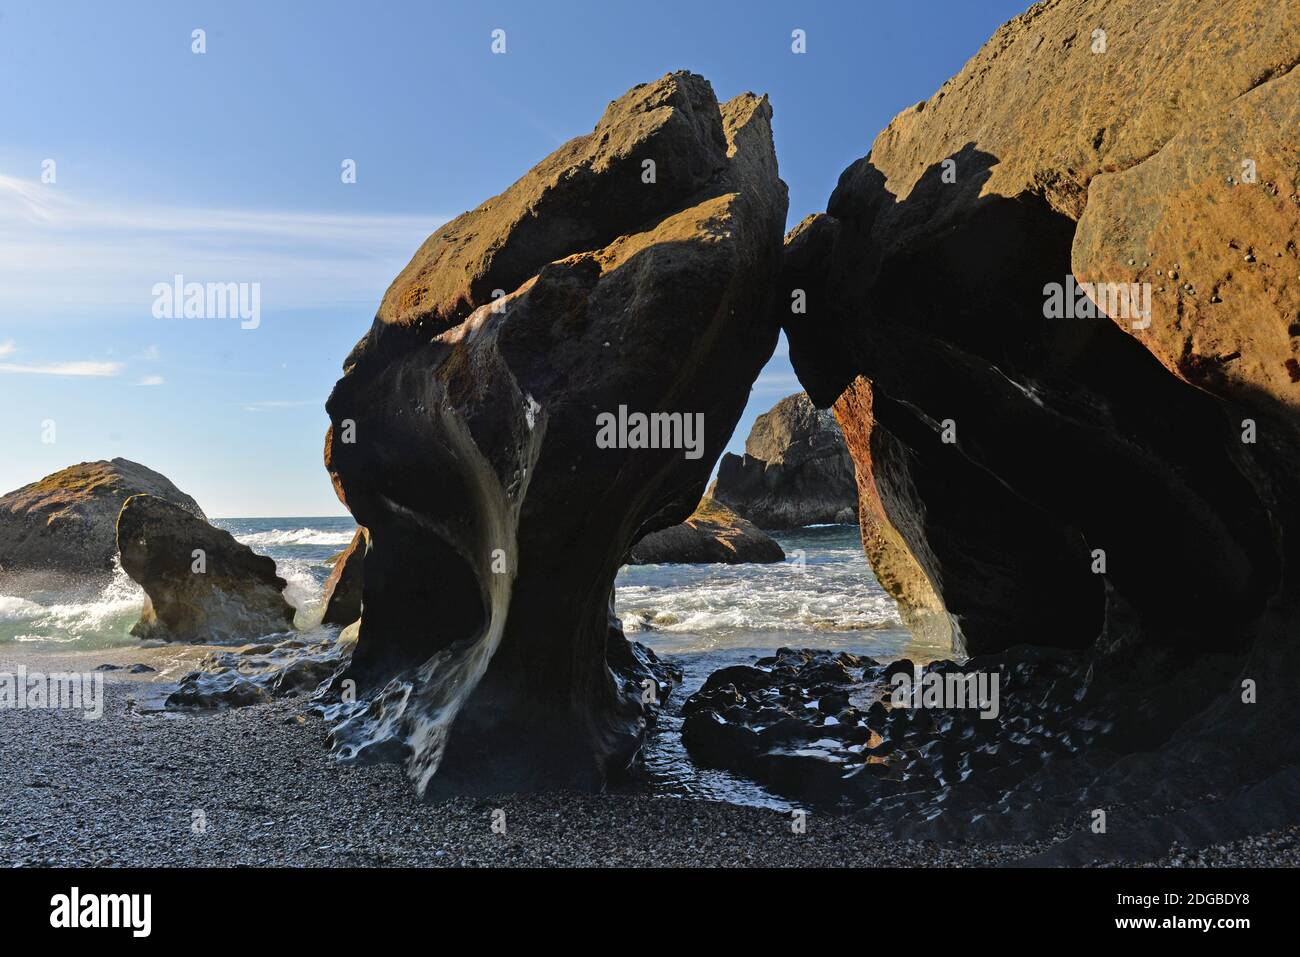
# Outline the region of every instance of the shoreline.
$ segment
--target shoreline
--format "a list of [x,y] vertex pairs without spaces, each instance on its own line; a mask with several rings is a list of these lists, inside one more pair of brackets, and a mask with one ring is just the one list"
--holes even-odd
[[[0,648],[0,668],[58,666],[145,662],[160,669],[147,675],[105,672],[103,718],[89,722],[76,713],[52,710],[0,710],[0,864],[7,866],[450,866],[932,867],[1012,865],[1047,850],[1053,842],[1018,845],[889,840],[869,824],[846,816],[807,814],[805,834],[793,833],[791,814],[763,808],[637,791],[626,786],[601,794],[554,792],[421,802],[397,765],[339,765],[328,753],[324,721],[304,710],[304,698],[289,698],[221,712],[139,712],[133,704],[141,690],[158,685],[211,649],[208,645],[95,651],[18,653]],[[1300,865],[1300,837],[1294,828],[1195,851],[1169,854],[1167,864]],[[506,834],[492,832],[493,811],[505,811]]]
[[[103,718],[86,722],[79,714],[49,710],[0,711],[0,864],[7,866],[751,866],[942,866],[1010,863],[1035,849],[888,842],[852,819],[808,814],[806,834],[793,834],[790,815],[758,808],[643,793],[542,793],[428,802],[418,800],[400,768],[393,765],[341,766],[327,753],[324,722],[303,712],[301,697],[220,712],[139,714],[127,705],[134,688],[158,682],[108,673]],[[506,834],[492,833],[492,812],[505,810]]]

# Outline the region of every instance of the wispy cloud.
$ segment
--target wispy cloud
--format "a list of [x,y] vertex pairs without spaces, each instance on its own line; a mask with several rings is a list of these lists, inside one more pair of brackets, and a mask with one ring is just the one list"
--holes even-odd
[[753,385],[753,391],[761,393],[774,393],[779,392],[786,396],[802,391],[803,387],[796,376],[792,373],[762,373]]
[[[65,361],[26,363],[0,362],[0,374],[21,374],[78,377],[110,377],[118,375],[123,370],[123,363],[87,360],[85,361]],[[12,339],[0,343],[0,358],[8,357],[20,351]]]
[[165,384],[165,380],[163,376],[157,375],[149,375],[142,378],[138,384],[142,386],[156,386]]
[[244,411],[253,412],[261,412],[269,409],[288,408],[315,407],[323,409],[325,404],[325,399],[310,399],[308,400],[275,400],[248,402],[243,405]]
[[120,374],[123,367],[120,362],[73,361],[42,364],[26,364],[0,363],[0,374],[26,374],[80,377],[111,377]]
[[430,232],[447,220],[437,216],[299,212],[109,203],[70,194],[65,188],[0,174],[0,309],[74,312],[92,307],[99,311],[112,308],[150,314],[152,285],[179,273],[194,281],[254,281],[262,283],[264,308],[296,308],[358,300],[377,302],[392,277]]

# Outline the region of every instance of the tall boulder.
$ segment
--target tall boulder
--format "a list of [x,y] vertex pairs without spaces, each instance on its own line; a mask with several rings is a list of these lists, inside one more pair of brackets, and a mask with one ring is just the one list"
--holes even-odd
[[367,534],[365,528],[358,528],[346,549],[335,558],[331,573],[323,588],[323,624],[351,625],[361,617],[365,551],[367,543]]
[[784,398],[757,419],[747,439],[743,457],[728,452],[721,458],[712,496],[761,528],[780,529],[819,524],[856,524],[858,503],[854,464],[833,414],[816,408],[804,392]]
[[364,561],[363,615],[350,673],[362,695],[334,729],[334,743],[342,757],[398,756],[422,793],[482,793],[562,787],[596,789],[636,756],[650,714],[640,682],[616,664],[631,659],[608,606],[615,575],[636,540],[688,518],[748,399],[750,385],[775,348],[778,326],[769,305],[787,202],[773,152],[767,98],[745,93],[719,106],[707,80],[676,72],[633,89],[609,105],[593,132],[563,145],[503,193],[434,232],[390,288],[369,331],[349,356],[327,406],[331,421],[324,457],[341,499],[371,535]]
[[146,591],[145,607],[130,633],[142,639],[196,642],[242,642],[293,629],[294,608],[282,597],[286,582],[277,576],[274,559],[256,554],[229,534],[171,503],[150,495],[134,495],[124,503],[117,524],[117,538],[123,570]]
[[1168,4],[1157,17],[1142,0],[1058,0],[1038,4],[1005,26],[935,95],[898,115],[841,178],[824,213],[801,223],[787,239],[781,286],[806,290],[808,314],[784,316],[794,367],[817,405],[834,406],[864,485],[864,538],[881,578],[900,601],[950,619],[959,645],[978,654],[1024,643],[1084,648],[1124,624],[1144,642],[1192,650],[1245,647],[1267,611],[1294,598],[1300,469],[1296,446],[1300,269],[1294,242],[1299,174],[1296,146],[1300,20],[1287,5],[1258,0]]
[[112,571],[117,554],[116,523],[124,502],[133,494],[147,494],[171,502],[198,519],[207,520],[198,504],[160,473],[121,457],[106,461],[83,462],[51,475],[0,497],[0,581],[10,588],[25,580],[35,583],[105,577]]

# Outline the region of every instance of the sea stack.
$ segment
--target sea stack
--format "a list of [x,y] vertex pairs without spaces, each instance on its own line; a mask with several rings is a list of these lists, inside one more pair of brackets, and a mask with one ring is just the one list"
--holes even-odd
[[785,398],[755,420],[741,457],[731,453],[723,455],[712,491],[713,498],[765,530],[791,528],[820,524],[852,524],[857,523],[858,499],[853,462],[832,412],[817,409],[803,392]]
[[[369,332],[354,349],[330,398],[326,461],[342,500],[371,536],[364,562],[363,616],[349,677],[357,681],[362,700],[334,734],[341,755],[399,754],[418,789],[426,793],[490,793],[551,788],[597,789],[635,757],[650,713],[639,684],[613,666],[630,658],[607,612],[615,575],[636,540],[688,518],[747,401],[750,385],[775,348],[777,327],[769,299],[780,256],[787,193],[777,174],[767,98],[745,93],[719,106],[707,80],[682,71],[636,87],[609,105],[593,132],[562,145],[506,191],[434,232],[390,287]],[[633,412],[703,416],[704,433],[698,449],[597,443],[598,420],[622,406]]]

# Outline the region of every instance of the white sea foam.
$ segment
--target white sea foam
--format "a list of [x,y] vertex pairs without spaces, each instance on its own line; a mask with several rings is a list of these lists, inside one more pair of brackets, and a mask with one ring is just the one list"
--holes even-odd
[[347,546],[351,541],[354,533],[330,531],[307,527],[301,527],[296,529],[275,529],[236,536],[237,540],[255,550],[260,548],[302,545],[313,546]]
[[138,618],[144,599],[143,590],[117,565],[110,581],[96,594],[87,596],[76,594],[37,596],[38,601],[28,597],[0,596],[0,641],[68,643],[82,641],[91,642],[98,646],[130,642],[129,629]]
[[627,631],[709,634],[733,634],[740,640],[745,632],[785,632],[805,635],[902,628],[895,603],[879,586],[859,550],[824,548],[812,552],[816,559],[802,568],[791,564],[723,566],[697,565],[642,566],[625,569],[616,581],[616,605]]
[[306,560],[293,558],[278,558],[277,563],[277,574],[287,582],[283,593],[285,598],[296,610],[295,625],[300,629],[309,629],[319,624],[324,612],[321,582],[311,569],[318,563]]

